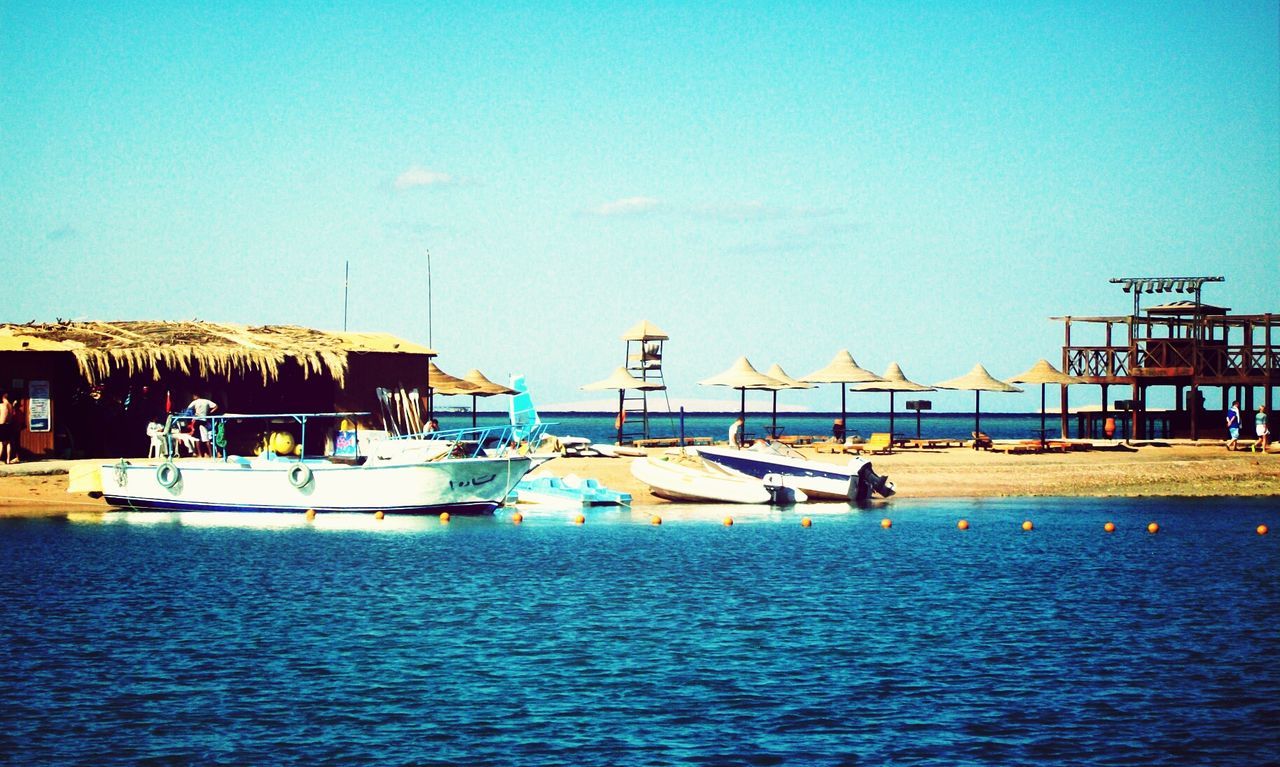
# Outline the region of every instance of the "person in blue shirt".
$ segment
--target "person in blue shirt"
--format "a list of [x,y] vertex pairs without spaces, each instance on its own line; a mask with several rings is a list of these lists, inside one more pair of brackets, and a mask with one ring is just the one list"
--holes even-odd
[[1227,412],[1226,419],[1229,436],[1227,444],[1227,449],[1233,451],[1238,449],[1237,443],[1239,436],[1241,425],[1241,416],[1238,401],[1233,401],[1231,407]]

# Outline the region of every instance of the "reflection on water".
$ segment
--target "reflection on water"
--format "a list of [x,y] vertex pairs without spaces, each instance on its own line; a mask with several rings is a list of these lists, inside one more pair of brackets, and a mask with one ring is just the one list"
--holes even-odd
[[260,763],[559,764],[1263,764],[1280,760],[1273,724],[1280,719],[1280,587],[1275,576],[1280,536],[1255,534],[1258,523],[1280,530],[1277,500],[1004,499],[948,502],[902,500],[863,512],[839,504],[769,507],[675,505],[587,511],[581,527],[567,510],[521,509],[525,523],[514,525],[509,512],[487,518],[409,517],[112,513],[61,520],[2,520],[0,655],[0,752],[17,764]]

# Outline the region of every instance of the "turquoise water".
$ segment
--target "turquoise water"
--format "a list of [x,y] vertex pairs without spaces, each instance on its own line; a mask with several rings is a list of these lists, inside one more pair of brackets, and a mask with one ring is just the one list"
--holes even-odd
[[1280,761],[1280,631],[1280,503],[1275,500],[1036,499],[973,502],[897,501],[866,512],[824,505],[779,512],[765,508],[668,506],[594,513],[579,527],[565,513],[531,512],[520,526],[508,518],[438,520],[325,516],[310,524],[294,516],[228,517],[120,514],[74,519],[0,521],[2,624],[0,628],[0,761],[16,764],[766,765],[1263,764]]
[[[585,437],[595,442],[611,443],[616,440],[615,413],[547,413],[542,416],[545,421],[554,422],[553,434]],[[1038,435],[1041,417],[1037,414],[984,414],[980,422],[982,431],[997,439],[1028,439]],[[966,413],[922,413],[920,433],[923,438],[969,438],[974,428],[974,414]],[[840,413],[817,413],[789,414],[779,414],[777,422],[783,434],[827,436],[831,434],[832,422]],[[738,412],[685,414],[685,436],[709,436],[719,440],[727,439],[728,429]],[[846,415],[847,434],[867,437],[872,433],[890,431],[887,413],[850,413]],[[650,417],[650,437],[678,436],[680,432],[679,413],[669,416],[664,412]],[[747,436],[762,436],[774,422],[769,414],[748,413],[745,425]],[[914,413],[898,412],[893,430],[898,436],[914,437],[917,433]],[[470,427],[471,413],[439,413],[440,426],[445,429]],[[500,425],[507,422],[506,414],[481,414],[476,418],[480,426]],[[1061,422],[1051,415],[1046,422],[1051,437],[1059,435]]]

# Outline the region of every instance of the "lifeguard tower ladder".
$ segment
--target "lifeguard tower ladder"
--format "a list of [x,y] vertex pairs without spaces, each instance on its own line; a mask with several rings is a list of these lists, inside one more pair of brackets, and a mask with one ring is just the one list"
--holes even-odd
[[[665,399],[666,393],[662,364],[664,353],[664,343],[670,337],[647,320],[643,320],[623,334],[622,338],[626,343],[626,369],[634,377],[648,383],[656,383],[662,386],[661,393]],[[631,389],[623,391],[620,436],[622,443],[651,438],[648,398],[649,391]]]

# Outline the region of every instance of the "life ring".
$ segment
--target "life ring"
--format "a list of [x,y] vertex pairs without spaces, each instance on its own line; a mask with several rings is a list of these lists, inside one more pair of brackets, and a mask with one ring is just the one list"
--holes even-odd
[[313,474],[311,469],[307,465],[300,463],[296,463],[287,472],[288,479],[291,485],[296,488],[301,489],[308,485],[313,480]]
[[170,461],[166,461],[158,466],[156,472],[156,479],[159,484],[166,489],[172,488],[181,480],[181,473],[178,467]]

